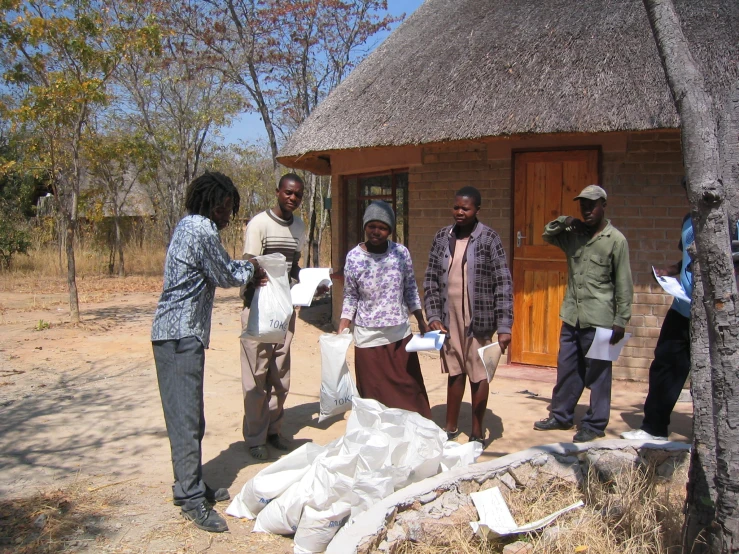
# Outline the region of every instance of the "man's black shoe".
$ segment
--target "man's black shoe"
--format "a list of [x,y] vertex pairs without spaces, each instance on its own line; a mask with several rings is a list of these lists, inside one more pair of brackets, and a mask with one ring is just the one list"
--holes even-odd
[[576,443],[589,442],[594,440],[605,436],[605,433],[601,431],[597,431],[589,428],[582,428],[573,436],[573,442]]
[[553,415],[549,417],[539,421],[534,424],[534,429],[540,431],[563,430],[568,430],[572,428],[572,425],[564,425],[559,422]]
[[218,533],[227,531],[228,527],[225,519],[221,516],[204,501],[195,508],[190,510],[182,510],[182,513],[185,518],[193,522],[196,527],[205,531]]
[[[228,489],[224,488],[212,489],[206,485],[205,500],[212,505],[217,504],[215,503],[226,501],[230,499],[230,494]],[[185,504],[184,500],[175,499],[173,502],[175,506],[181,506]]]

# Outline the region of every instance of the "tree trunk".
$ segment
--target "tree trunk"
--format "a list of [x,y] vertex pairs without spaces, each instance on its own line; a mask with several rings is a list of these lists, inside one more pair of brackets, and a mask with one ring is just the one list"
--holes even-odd
[[716,482],[716,520],[711,529],[716,535],[709,538],[710,552],[739,552],[739,487],[732,475],[739,466],[739,396],[733,393],[739,389],[739,319],[737,315],[737,290],[732,259],[725,192],[720,179],[721,162],[711,99],[706,90],[704,79],[691,54],[671,0],[644,0],[667,80],[681,120],[683,154],[691,203],[696,246],[704,292],[711,357],[717,463]]
[[[306,247],[307,251],[306,262],[306,267],[311,267],[316,265],[314,252],[315,230],[316,225],[315,216],[316,177],[313,173],[309,173],[308,180],[308,219],[309,223],[307,233]],[[311,261],[311,256],[313,255],[314,261]]]
[[116,205],[115,210],[114,218],[115,230],[115,247],[118,254],[119,259],[118,276],[123,278],[125,274],[124,263],[124,255],[123,250],[120,217],[118,209]]
[[[685,507],[685,520],[683,530],[683,543],[686,553],[695,554],[703,554],[708,552],[707,538],[708,528],[715,516],[716,491],[714,486],[716,473],[716,446],[713,416],[713,398],[711,372],[711,357],[709,349],[708,328],[706,309],[701,300],[704,296],[700,273],[700,264],[695,260],[692,265],[694,282],[693,301],[691,308],[691,390],[694,407],[693,432],[693,444]],[[691,246],[691,253],[694,257],[695,248]]]
[[78,294],[76,283],[76,274],[74,244],[74,238],[76,226],[76,219],[70,215],[66,217],[66,238],[67,276],[67,281],[69,293],[70,319],[72,323],[80,323],[80,318]]

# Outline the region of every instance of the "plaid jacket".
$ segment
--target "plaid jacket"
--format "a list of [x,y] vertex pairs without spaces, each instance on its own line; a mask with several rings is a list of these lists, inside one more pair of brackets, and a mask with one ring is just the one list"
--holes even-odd
[[[511,333],[513,321],[513,301],[512,280],[506,261],[506,256],[499,235],[492,229],[478,221],[472,233],[464,257],[467,268],[468,281],[467,287],[471,308],[470,327],[467,331],[467,336],[477,336],[490,337],[494,332]],[[448,272],[456,241],[454,226],[448,226],[438,231],[434,238],[424,279],[424,302],[426,315],[428,322],[441,321],[446,328],[449,324],[448,295]]]

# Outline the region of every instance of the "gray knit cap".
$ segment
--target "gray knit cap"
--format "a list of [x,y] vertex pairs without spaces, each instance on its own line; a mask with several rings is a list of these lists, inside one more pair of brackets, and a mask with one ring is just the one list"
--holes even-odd
[[392,231],[395,226],[395,215],[391,206],[383,201],[377,200],[370,203],[365,210],[363,218],[363,227],[372,221],[379,221],[388,225]]

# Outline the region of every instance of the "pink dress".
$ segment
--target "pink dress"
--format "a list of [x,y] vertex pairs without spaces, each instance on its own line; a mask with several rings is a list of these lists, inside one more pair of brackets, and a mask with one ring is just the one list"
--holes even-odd
[[469,237],[465,239],[456,239],[455,252],[449,267],[448,283],[449,335],[441,351],[441,362],[442,372],[447,373],[452,376],[466,374],[472,382],[479,382],[487,379],[485,368],[478,354],[478,349],[492,342],[490,337],[468,337],[466,331],[470,324],[470,308],[466,285],[467,281],[466,265],[462,262],[469,242]]

